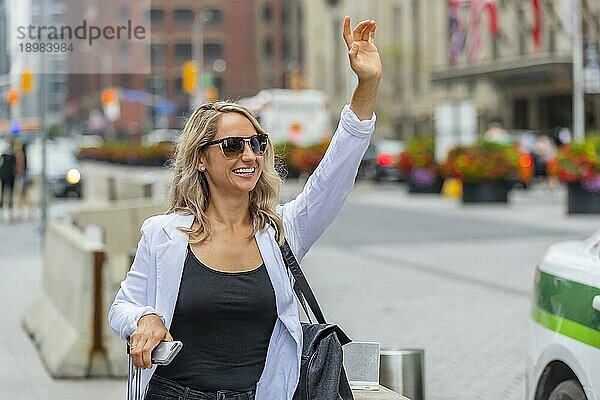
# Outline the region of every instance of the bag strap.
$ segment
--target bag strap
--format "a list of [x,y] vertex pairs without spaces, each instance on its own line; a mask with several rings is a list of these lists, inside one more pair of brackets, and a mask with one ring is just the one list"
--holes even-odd
[[305,300],[310,308],[318,323],[324,324],[326,323],[325,318],[314,294],[305,276],[288,243],[287,238],[282,246],[280,247],[285,265],[291,272],[295,279],[294,290],[308,317],[310,320],[310,316],[306,307]]

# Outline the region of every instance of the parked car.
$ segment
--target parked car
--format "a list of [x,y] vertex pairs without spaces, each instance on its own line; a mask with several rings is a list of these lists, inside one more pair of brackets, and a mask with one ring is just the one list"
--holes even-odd
[[[54,197],[66,197],[71,196],[82,197],[82,181],[80,164],[75,155],[73,145],[68,143],[48,141],[46,152],[47,156],[46,167],[46,174],[49,191]],[[42,147],[41,142],[37,141],[28,146],[27,152],[29,175],[35,180],[39,181],[41,176],[42,166]]]
[[371,142],[360,164],[358,174],[359,177],[369,179],[378,182],[385,179],[392,180],[404,180],[404,176],[398,168],[399,155],[404,149],[404,141],[400,140],[396,140],[383,139]]
[[531,317],[531,327],[529,337],[529,355],[527,373],[527,400],[600,400],[600,229],[585,240],[572,241],[555,244],[548,249],[535,272],[534,294]]

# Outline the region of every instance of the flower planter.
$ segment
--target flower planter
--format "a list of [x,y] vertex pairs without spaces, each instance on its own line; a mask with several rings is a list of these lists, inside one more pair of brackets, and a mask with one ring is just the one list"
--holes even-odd
[[439,176],[437,172],[422,168],[413,168],[408,175],[408,179],[407,180],[409,193],[436,194],[442,193],[441,192],[443,181]]
[[496,180],[492,181],[485,181],[473,183],[467,182],[463,182],[462,203],[507,203],[507,195],[511,187],[510,182],[503,180]]
[[596,214],[600,213],[600,193],[587,191],[578,183],[568,183],[568,214],[577,214],[581,213],[586,214]]

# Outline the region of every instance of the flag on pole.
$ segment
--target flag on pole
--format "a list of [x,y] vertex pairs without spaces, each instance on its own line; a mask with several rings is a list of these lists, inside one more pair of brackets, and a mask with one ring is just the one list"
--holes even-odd
[[496,0],[487,0],[485,6],[488,12],[489,28],[490,35],[495,39],[499,33],[498,20],[497,5]]
[[459,0],[449,0],[448,5],[448,22],[449,54],[449,60],[451,64],[456,64],[465,47],[466,36],[460,21],[459,4]]
[[540,49],[542,42],[542,23],[541,4],[541,0],[531,0],[531,3],[533,11],[533,16],[532,37],[534,45],[536,50]]
[[491,37],[495,39],[500,34],[498,21],[497,0],[471,0],[470,2],[471,20],[469,32],[469,42],[468,57],[470,61],[479,61],[481,54],[481,17],[484,11],[487,10],[488,18],[488,30]]
[[481,12],[486,0],[471,0],[471,18],[469,30],[469,40],[468,57],[469,61],[478,61],[480,57],[481,39],[480,25],[481,21]]

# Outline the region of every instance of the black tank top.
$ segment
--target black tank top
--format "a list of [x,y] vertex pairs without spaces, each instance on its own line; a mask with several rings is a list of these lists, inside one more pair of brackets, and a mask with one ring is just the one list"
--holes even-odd
[[157,367],[156,374],[197,390],[213,391],[220,390],[242,390],[254,388],[263,370],[270,338],[277,316],[274,290],[264,264],[254,270],[236,273],[220,272],[208,267],[198,260],[188,245],[188,253],[185,261],[180,288],[170,331],[173,339],[183,341],[183,348],[170,365]]

